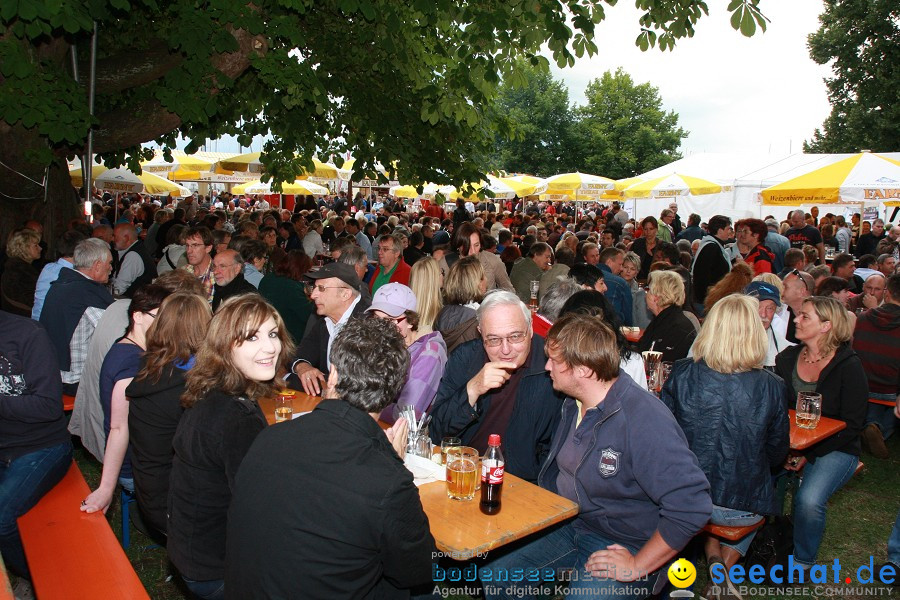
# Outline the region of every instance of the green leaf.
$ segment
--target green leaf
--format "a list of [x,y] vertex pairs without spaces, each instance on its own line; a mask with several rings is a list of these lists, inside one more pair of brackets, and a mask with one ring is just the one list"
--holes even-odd
[[740,28],[741,33],[746,37],[752,37],[756,30],[756,24],[752,14],[751,14],[749,10],[745,10],[743,15],[741,19]]
[[375,8],[373,4],[370,0],[360,0],[359,8],[365,18],[369,21],[374,21],[376,16],[376,12]]
[[[38,4],[33,0],[20,0],[18,7],[18,17],[24,21],[33,21],[38,15],[37,8]],[[5,0],[8,2],[12,3],[11,0]]]
[[741,20],[743,12],[743,9],[736,9],[732,14],[730,20],[731,25],[735,30],[739,30],[741,25]]

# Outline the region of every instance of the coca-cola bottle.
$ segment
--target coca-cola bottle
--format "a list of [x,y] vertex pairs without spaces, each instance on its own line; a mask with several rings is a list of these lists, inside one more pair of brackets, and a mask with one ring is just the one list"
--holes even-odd
[[499,434],[490,434],[488,442],[489,446],[482,462],[480,511],[485,514],[490,515],[498,513],[501,508],[501,496],[505,463],[500,448],[501,440]]

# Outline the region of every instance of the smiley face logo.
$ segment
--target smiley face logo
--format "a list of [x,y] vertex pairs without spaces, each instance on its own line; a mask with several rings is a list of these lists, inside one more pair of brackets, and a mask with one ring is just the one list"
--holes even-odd
[[696,578],[696,568],[691,562],[683,558],[680,558],[670,566],[668,573],[668,578],[671,584],[677,588],[686,588],[693,584]]

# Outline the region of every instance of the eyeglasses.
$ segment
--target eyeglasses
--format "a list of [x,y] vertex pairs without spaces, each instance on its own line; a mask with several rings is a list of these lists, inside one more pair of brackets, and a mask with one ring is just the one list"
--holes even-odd
[[379,318],[379,319],[391,321],[398,324],[401,323],[407,319],[407,317],[405,314],[398,317],[391,317],[385,313],[381,313],[385,316],[375,315],[375,318]]
[[491,336],[483,338],[483,343],[489,347],[498,347],[502,345],[504,341],[511,345],[523,343],[527,338],[527,334],[523,332],[517,332],[504,337]]

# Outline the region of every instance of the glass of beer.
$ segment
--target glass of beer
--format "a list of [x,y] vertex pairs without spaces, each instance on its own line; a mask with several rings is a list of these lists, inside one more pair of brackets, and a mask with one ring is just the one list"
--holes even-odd
[[472,500],[475,495],[475,484],[479,474],[477,470],[478,460],[478,452],[473,448],[464,446],[450,447],[446,453],[446,473],[448,497],[455,500]]
[[815,429],[819,422],[821,416],[822,398],[821,394],[813,392],[799,392],[798,394],[795,414],[796,424],[799,428],[810,429]]
[[441,443],[441,464],[446,465],[447,463],[447,459],[446,455],[449,448],[462,446],[461,439],[457,437],[447,436],[449,437],[443,437]]
[[275,398],[275,419],[276,423],[292,419],[293,411],[293,392],[289,393],[282,392]]

